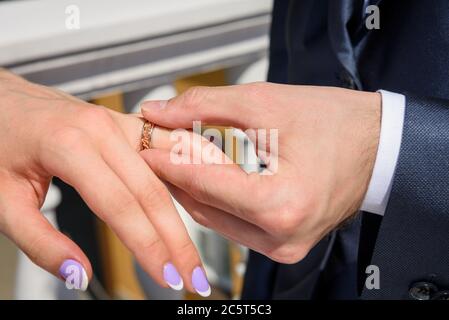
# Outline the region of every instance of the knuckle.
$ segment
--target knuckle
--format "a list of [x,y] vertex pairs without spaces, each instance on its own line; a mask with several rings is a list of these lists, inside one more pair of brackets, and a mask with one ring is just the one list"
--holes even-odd
[[141,189],[140,193],[136,195],[139,202],[144,208],[154,210],[165,207],[171,204],[171,199],[167,191],[164,186],[158,183],[159,184],[150,184],[144,188]]
[[207,188],[204,184],[203,180],[201,178],[199,170],[195,170],[194,166],[190,166],[190,175],[189,173],[190,178],[187,182],[186,180],[186,186],[185,190],[189,190],[189,192],[193,198],[199,201],[204,202],[202,201],[206,202],[210,199],[207,193]]
[[289,244],[284,244],[268,253],[268,257],[273,260],[280,263],[285,264],[293,264],[298,262],[304,259],[308,255],[308,250],[306,250],[300,246]]
[[146,253],[150,252],[154,254],[155,254],[163,250],[164,245],[162,241],[158,236],[144,239],[137,243],[136,250],[141,253]]
[[[120,217],[128,214],[131,212],[135,212],[138,207],[138,205],[135,199],[131,196],[126,196],[125,198],[121,199],[120,198],[120,203],[115,206],[116,210],[112,210],[109,212],[102,213],[100,212],[99,214],[101,219],[106,219],[106,221],[112,224],[114,222],[111,220],[120,220]],[[119,193],[113,193],[116,194],[123,194],[123,190],[121,190],[117,192]]]
[[151,251],[155,248],[162,244],[161,240],[159,237],[155,237],[155,238],[145,240],[140,243],[139,247],[140,247],[146,251]]
[[49,147],[53,150],[58,150],[55,152],[60,152],[64,155],[72,154],[78,152],[80,152],[87,147],[88,143],[88,135],[78,128],[74,127],[67,126],[57,130],[51,134],[48,142],[46,141],[48,147]]
[[265,214],[262,223],[265,224],[266,230],[270,233],[275,236],[282,237],[287,237],[292,236],[297,232],[301,225],[303,217],[302,212],[295,207],[290,205],[282,205],[282,206],[269,215]]
[[43,233],[28,244],[27,244],[25,249],[24,251],[26,254],[30,259],[30,260],[39,265],[41,264],[40,261],[42,260],[44,251],[48,249],[49,246],[51,246],[52,240],[50,235],[48,234]]
[[176,249],[175,255],[180,263],[184,263],[186,267],[187,265],[197,264],[198,259],[198,255],[197,255],[195,246],[193,244],[189,239],[188,241],[186,241],[182,244]]
[[182,101],[185,106],[189,108],[194,108],[200,105],[204,98],[205,98],[207,90],[207,87],[199,86],[195,86],[190,88],[183,94],[183,101]]
[[278,217],[279,221],[278,222],[280,230],[283,234],[287,236],[291,236],[295,234],[297,231],[302,221],[302,216],[300,212],[296,208],[289,206],[288,207],[284,207],[279,213]]
[[101,130],[110,129],[114,128],[114,122],[109,112],[105,107],[97,106],[92,106],[94,107],[89,107],[82,111],[81,116],[82,125],[90,128],[94,128],[96,129],[101,127]]
[[[293,194],[291,186],[286,185],[284,186],[279,186],[277,196],[266,208],[264,215],[267,231],[272,234],[279,237],[287,237],[292,236],[297,233],[306,223],[309,218],[318,214],[322,210],[319,206],[320,201],[317,201],[313,193],[308,190],[302,190]],[[275,224],[273,221],[273,217],[275,217]]]

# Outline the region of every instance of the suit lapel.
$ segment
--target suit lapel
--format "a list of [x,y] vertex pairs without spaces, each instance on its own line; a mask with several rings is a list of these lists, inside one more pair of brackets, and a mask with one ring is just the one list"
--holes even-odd
[[330,39],[331,45],[338,59],[342,65],[355,81],[356,86],[360,89],[361,85],[357,70],[355,57],[350,32],[348,29],[349,22],[353,14],[360,14],[360,12],[355,13],[355,0],[344,0],[332,1],[328,1],[328,32]]
[[364,14],[366,5],[379,5],[383,0],[369,0],[364,4],[364,0],[328,0],[328,32],[332,48],[341,64],[351,76],[354,80],[357,88],[362,89],[360,78],[357,69],[357,60],[355,55],[354,44],[367,35],[368,31],[365,26]]

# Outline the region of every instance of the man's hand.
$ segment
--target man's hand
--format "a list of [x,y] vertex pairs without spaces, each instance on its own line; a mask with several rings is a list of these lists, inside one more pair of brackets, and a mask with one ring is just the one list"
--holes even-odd
[[[264,83],[255,83],[246,85],[212,88],[202,87],[194,88],[182,95],[167,102],[148,101],[141,107],[145,118],[161,126],[172,128],[191,128],[193,121],[201,120],[203,125],[223,125],[246,129],[278,129],[278,155],[277,168],[268,163],[268,170],[273,171],[271,175],[247,174],[236,165],[204,164],[172,164],[169,150],[151,149],[141,153],[154,172],[169,183],[171,191],[196,221],[277,261],[285,263],[294,263],[302,259],[319,240],[357,212],[367,190],[376,157],[380,128],[381,101],[380,94],[354,91],[336,88],[283,85]],[[257,141],[257,137],[251,137],[258,147],[258,152],[277,149],[271,146],[267,147]]]
[[66,269],[75,265],[84,269],[85,278],[79,288],[84,290],[92,271],[88,259],[77,245],[64,235],[52,228],[39,211],[44,201],[52,176],[57,176],[75,188],[93,211],[108,224],[135,256],[144,269],[162,286],[170,286],[177,289],[182,287],[182,277],[187,288],[193,291],[195,279],[201,278],[203,292],[205,287],[199,256],[173,204],[167,189],[148,167],[137,152],[143,121],[137,117],[127,116],[112,112],[103,107],[91,105],[56,90],[30,83],[5,71],[0,71],[0,230],[10,238],[38,265],[57,276],[67,277]]

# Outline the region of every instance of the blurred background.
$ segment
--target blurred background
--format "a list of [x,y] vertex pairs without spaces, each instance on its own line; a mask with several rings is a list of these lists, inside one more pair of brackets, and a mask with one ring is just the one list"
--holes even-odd
[[[103,105],[121,112],[140,112],[139,103],[146,99],[168,99],[195,85],[211,86],[252,82],[265,80],[267,69],[268,34],[272,0],[74,0],[0,0],[0,65],[34,82],[56,87],[90,102]],[[0,234],[0,299],[199,299],[197,295],[160,288],[141,270],[127,250],[105,224],[96,218],[73,189],[58,179],[54,179],[42,211],[53,224],[79,244],[92,262],[94,277],[87,292],[83,293],[67,290],[64,284],[31,263],[10,241]],[[247,250],[196,224],[180,205],[175,204],[201,254],[213,289],[212,299],[237,299],[240,295],[245,267]],[[246,154],[248,162],[242,166],[247,171],[259,170],[258,166],[253,164],[250,144],[241,132],[236,131],[233,143],[238,146],[234,155]]]

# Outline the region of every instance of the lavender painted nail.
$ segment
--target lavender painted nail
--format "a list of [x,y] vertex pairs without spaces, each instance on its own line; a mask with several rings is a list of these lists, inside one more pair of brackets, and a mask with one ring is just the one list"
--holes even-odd
[[85,291],[88,285],[88,279],[86,271],[80,263],[76,261],[71,259],[66,259],[62,264],[59,269],[59,273],[65,281],[67,289],[75,289]]
[[172,263],[166,263],[164,266],[163,271],[163,275],[164,279],[169,286],[173,289],[178,291],[183,289],[183,281],[181,277],[175,267]]
[[192,275],[192,283],[194,288],[198,294],[204,297],[208,297],[211,293],[211,288],[209,284],[205,274],[202,268],[201,267],[197,267],[193,270]]

